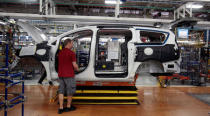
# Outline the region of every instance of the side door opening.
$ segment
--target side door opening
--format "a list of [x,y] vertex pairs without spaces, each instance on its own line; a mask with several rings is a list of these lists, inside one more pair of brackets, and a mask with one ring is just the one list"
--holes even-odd
[[74,43],[74,46],[72,50],[73,51],[75,52],[77,60],[77,63],[79,67],[79,72],[76,73],[78,73],[82,72],[88,67],[90,56],[91,40],[92,42],[93,31],[91,30],[82,30],[84,31],[80,31],[67,35],[60,39],[59,47],[55,57],[56,61],[55,59],[55,66],[57,73],[58,71],[58,55],[59,51],[63,49],[64,48],[63,43],[65,39],[72,39]]
[[95,73],[96,77],[101,78],[119,78],[119,77],[123,78],[127,76],[128,74],[128,51],[127,44],[132,38],[132,33],[130,30],[126,29],[99,29],[97,34],[96,43],[95,63]]

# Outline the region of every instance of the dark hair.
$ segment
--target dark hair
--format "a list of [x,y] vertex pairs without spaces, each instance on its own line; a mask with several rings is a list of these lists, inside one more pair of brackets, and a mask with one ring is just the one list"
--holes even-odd
[[72,42],[72,40],[71,39],[68,39],[64,40],[64,42],[63,46],[64,44],[64,48],[67,44]]

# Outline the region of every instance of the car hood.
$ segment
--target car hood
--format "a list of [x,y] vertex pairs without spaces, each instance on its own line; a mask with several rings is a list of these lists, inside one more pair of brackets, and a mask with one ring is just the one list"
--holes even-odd
[[44,41],[48,41],[49,40],[47,36],[38,28],[34,26],[29,24],[29,23],[21,21],[17,21],[16,24],[23,28],[23,30],[27,32],[29,36],[31,36],[34,40],[36,43],[42,43]]

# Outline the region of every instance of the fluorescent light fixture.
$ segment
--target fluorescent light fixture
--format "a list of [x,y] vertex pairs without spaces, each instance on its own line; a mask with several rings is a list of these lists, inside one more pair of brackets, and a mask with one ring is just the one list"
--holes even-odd
[[196,9],[203,8],[203,5],[199,4],[186,4],[186,8],[192,8]]
[[6,25],[6,22],[0,21],[0,25]]
[[[117,4],[117,0],[105,0],[105,4]],[[121,4],[122,4],[121,0],[120,3]]]

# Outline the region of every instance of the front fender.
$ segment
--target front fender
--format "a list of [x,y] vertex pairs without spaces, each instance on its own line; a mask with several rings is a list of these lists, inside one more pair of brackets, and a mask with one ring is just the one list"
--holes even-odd
[[36,45],[36,51],[35,56],[38,60],[43,61],[49,61],[50,52],[51,46],[47,45],[47,42],[42,42],[44,43],[40,43]]
[[47,45],[47,42],[43,42],[36,45],[37,46],[32,46],[22,47],[22,49],[20,51],[18,56],[21,58],[26,57],[33,57],[35,58],[42,63],[47,73],[47,80],[50,81],[51,81],[50,70],[49,63],[49,59],[51,46]]
[[47,45],[47,42],[43,42],[36,45],[37,46],[32,46],[22,47],[21,51],[20,49],[19,57],[33,56],[34,57],[39,61],[49,61],[49,55],[51,47],[52,46]]

